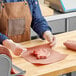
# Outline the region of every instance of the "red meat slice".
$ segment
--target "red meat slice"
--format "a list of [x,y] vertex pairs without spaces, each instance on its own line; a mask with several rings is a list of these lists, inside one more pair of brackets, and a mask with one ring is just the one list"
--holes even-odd
[[[50,63],[54,63],[58,61],[63,60],[67,56],[66,54],[60,54],[59,52],[57,52],[51,49],[49,44],[44,44],[44,45],[35,46],[35,47],[27,48],[28,50],[28,51],[23,53],[22,56],[25,60],[29,61],[30,63],[33,63],[33,64],[50,64]],[[43,56],[48,55],[46,56],[47,58],[45,58],[43,59],[42,57],[41,59],[37,59],[37,55],[39,53],[40,56],[40,53],[43,53],[43,54],[41,54],[41,55],[46,54]],[[45,50],[50,52],[50,55],[46,52],[46,53],[43,52],[38,50]],[[34,55],[31,54],[34,53]],[[34,55],[36,55],[35,57]],[[37,50],[35,51],[35,50]],[[37,52],[36,51],[37,51]],[[38,51],[39,51],[39,52]],[[37,54],[36,54],[37,53]]]
[[64,42],[64,44],[68,49],[75,50],[76,52],[76,41],[70,40],[66,40],[68,41]]
[[36,56],[37,59],[46,59],[49,55],[50,57],[50,51],[49,51],[45,49],[44,50],[42,49],[36,51],[35,49],[32,54],[32,55]]

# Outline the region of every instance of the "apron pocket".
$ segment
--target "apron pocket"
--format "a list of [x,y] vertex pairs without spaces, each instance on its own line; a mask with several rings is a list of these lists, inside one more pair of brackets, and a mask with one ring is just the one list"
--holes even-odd
[[20,18],[18,19],[9,19],[8,22],[8,36],[12,36],[24,34],[25,30],[25,19],[24,18]]

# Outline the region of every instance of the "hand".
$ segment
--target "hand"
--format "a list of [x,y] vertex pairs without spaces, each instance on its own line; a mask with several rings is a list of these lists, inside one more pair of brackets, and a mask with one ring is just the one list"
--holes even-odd
[[50,52],[45,49],[42,49],[38,50],[34,50],[32,54],[35,56],[36,56],[37,59],[46,59],[50,54]]
[[23,46],[17,43],[16,43],[9,39],[7,39],[3,41],[3,45],[10,49],[16,56],[22,55],[20,54],[24,51],[28,51],[27,50],[26,48],[23,48]]
[[48,41],[49,42],[51,47],[55,45],[56,44],[56,40],[55,35],[54,37],[50,31],[45,31],[43,35],[44,39]]
[[10,49],[13,50],[13,53],[18,56],[22,54],[22,53],[27,51],[27,49],[25,48],[23,48],[23,46],[17,43],[15,43],[14,46],[15,47]]

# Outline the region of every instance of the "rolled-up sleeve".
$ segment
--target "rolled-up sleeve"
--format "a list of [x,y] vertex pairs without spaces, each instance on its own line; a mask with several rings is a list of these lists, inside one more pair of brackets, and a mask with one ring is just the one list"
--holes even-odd
[[43,33],[48,30],[50,31],[53,30],[49,27],[47,22],[42,15],[41,12],[39,5],[38,0],[32,0],[33,2],[32,3],[33,7],[32,16],[32,22],[31,26],[34,31],[38,34],[40,38],[43,38]]
[[1,45],[3,41],[9,38],[3,34],[0,33],[0,43]]

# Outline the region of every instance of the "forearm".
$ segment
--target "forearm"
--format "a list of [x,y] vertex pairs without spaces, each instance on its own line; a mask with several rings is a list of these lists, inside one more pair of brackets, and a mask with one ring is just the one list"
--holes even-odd
[[18,43],[13,42],[11,39],[7,39],[3,41],[3,45],[10,49],[14,54],[18,56],[22,54],[22,53],[27,51],[27,49],[23,47],[23,46]]
[[32,5],[33,9],[32,12],[33,10],[32,15],[32,22],[31,26],[34,31],[38,34],[40,38],[43,38],[43,35],[45,31],[51,31],[51,29],[48,24],[44,17],[42,15],[39,4],[38,0],[32,0]]
[[16,43],[11,40],[12,39],[7,39],[3,41],[3,45],[12,50],[12,47],[15,47],[14,43]]
[[32,27],[34,31],[38,34],[40,38],[43,38],[43,35],[45,31],[50,31],[51,33],[52,30],[49,26],[45,19],[42,17],[39,19],[34,19],[32,23]]

